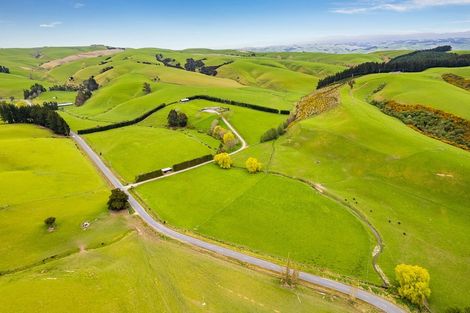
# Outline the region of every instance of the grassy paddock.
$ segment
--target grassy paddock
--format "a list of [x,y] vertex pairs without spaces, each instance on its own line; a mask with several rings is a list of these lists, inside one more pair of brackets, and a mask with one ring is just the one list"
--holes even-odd
[[208,154],[213,153],[218,144],[216,140],[207,139],[212,146],[209,147],[196,136],[191,136],[191,133],[163,128],[155,128],[139,126],[131,126],[117,129],[85,135],[84,137],[91,145],[98,154],[99,152],[107,162],[119,175],[125,182],[133,182],[136,175],[148,172],[165,167],[170,167],[175,164]]
[[[371,281],[377,282],[377,278],[370,265],[370,254],[374,240],[365,228],[347,209],[323,196],[304,184],[284,177],[263,174],[251,175],[241,169],[222,170],[212,164],[191,171],[139,186],[136,190],[138,194],[160,218],[177,227],[187,229],[191,231],[279,258],[284,259],[289,255],[296,261],[308,266],[314,266]],[[331,250],[331,246],[338,247]]]

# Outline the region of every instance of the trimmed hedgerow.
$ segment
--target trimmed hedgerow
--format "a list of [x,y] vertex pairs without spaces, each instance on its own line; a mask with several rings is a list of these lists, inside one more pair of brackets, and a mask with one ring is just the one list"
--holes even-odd
[[172,166],[174,172],[175,171],[180,171],[185,169],[191,167],[210,161],[213,159],[213,156],[210,154],[200,157],[179,163]]
[[120,122],[108,125],[102,126],[93,127],[88,129],[78,130],[77,133],[80,134],[86,134],[104,131],[128,126],[138,123],[142,121],[154,113],[160,110],[166,106],[166,104],[161,104],[155,108],[132,120]]
[[161,169],[154,171],[142,174],[136,176],[135,181],[136,183],[159,177],[164,175]]
[[255,110],[267,112],[272,113],[287,115],[291,113],[287,110],[280,110],[259,105],[246,103],[232,100],[218,98],[216,97],[205,95],[194,95],[196,96],[188,97],[189,100],[204,100],[221,103],[237,106],[249,108]]

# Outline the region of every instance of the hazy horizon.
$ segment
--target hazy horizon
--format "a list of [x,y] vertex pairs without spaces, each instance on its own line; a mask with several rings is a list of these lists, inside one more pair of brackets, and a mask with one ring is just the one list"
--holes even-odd
[[37,6],[37,2],[31,1],[4,2],[0,4],[0,33],[3,39],[0,47],[78,46],[96,44],[133,48],[154,47],[181,49],[198,47],[213,48],[233,48],[258,47],[319,41],[335,37],[345,37],[464,32],[470,30],[470,0],[391,0],[333,1],[241,1],[221,2],[208,0],[195,4],[187,0],[170,2],[136,1],[103,1],[95,2],[83,0],[78,1],[54,0]]

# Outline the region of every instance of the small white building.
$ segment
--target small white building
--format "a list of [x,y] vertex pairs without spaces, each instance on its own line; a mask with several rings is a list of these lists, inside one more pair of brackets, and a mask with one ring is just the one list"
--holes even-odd
[[168,168],[162,168],[161,170],[164,175],[173,172],[173,169],[170,167],[166,167]]
[[190,100],[188,98],[184,98],[179,101],[181,102],[187,102]]

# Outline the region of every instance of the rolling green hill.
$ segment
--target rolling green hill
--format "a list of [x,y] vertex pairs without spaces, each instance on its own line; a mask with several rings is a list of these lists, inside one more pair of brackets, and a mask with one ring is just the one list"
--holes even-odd
[[248,155],[258,156],[264,163],[269,163],[269,170],[281,172],[296,177],[303,177],[314,183],[320,183],[328,191],[353,204],[367,216],[383,237],[385,245],[384,252],[378,261],[388,276],[393,279],[393,267],[399,263],[419,264],[429,269],[432,278],[431,283],[432,294],[430,301],[431,307],[439,311],[453,305],[466,305],[470,299],[462,294],[470,287],[465,277],[469,275],[468,256],[470,252],[466,234],[468,228],[469,214],[467,207],[470,199],[466,190],[470,184],[470,156],[468,152],[422,135],[398,121],[383,114],[377,109],[364,101],[364,92],[359,83],[351,93],[344,87],[341,94],[341,105],[328,112],[292,125],[287,135],[276,142],[273,149],[271,144],[258,145],[236,157],[240,166]]
[[[312,93],[320,79],[364,62],[385,62],[410,51],[391,51],[366,54],[287,53],[256,53],[232,50],[189,49],[180,51],[150,48],[126,50],[109,56],[76,60],[47,70],[39,66],[45,62],[84,51],[104,49],[100,46],[72,48],[0,49],[0,65],[11,66],[12,74],[0,73],[0,98],[22,98],[23,90],[37,82],[47,87],[68,82],[76,85],[93,75],[101,86],[83,105],[61,108],[59,112],[74,131],[134,119],[164,103],[168,105],[135,125],[84,135],[85,139],[124,182],[133,182],[136,175],[216,152],[220,143],[207,134],[216,115],[200,111],[206,107],[223,107],[229,109],[223,115],[249,144],[248,148],[232,156],[235,167],[227,171],[210,164],[176,175],[140,185],[134,191],[151,213],[171,227],[284,264],[288,256],[302,269],[376,290],[382,282],[372,265],[372,253],[378,241],[370,229],[376,229],[384,245],[377,261],[393,287],[382,291],[396,296],[394,268],[398,263],[417,264],[430,270],[432,293],[428,303],[434,312],[443,312],[450,306],[469,307],[470,243],[468,234],[469,220],[470,152],[425,135],[380,111],[370,100],[391,101],[410,106],[419,105],[470,121],[470,92],[444,81],[441,75],[451,73],[470,79],[470,68],[432,68],[422,72],[375,74],[356,78],[354,86],[338,85],[339,102],[314,111],[316,115],[301,114],[276,141],[259,143],[262,134],[284,122],[289,116],[203,100],[180,102],[183,98],[204,95],[294,112],[298,101]],[[29,125],[0,125],[0,182],[0,213],[3,217],[0,236],[5,242],[0,271],[9,271],[23,267],[25,271],[0,276],[0,291],[10,300],[0,300],[0,307],[14,308],[22,298],[18,296],[23,289],[31,293],[25,305],[29,308],[48,291],[59,295],[43,305],[61,311],[65,299],[72,297],[76,303],[89,303],[89,309],[99,311],[219,311],[223,309],[244,311],[338,312],[364,308],[352,308],[342,300],[324,299],[302,287],[294,290],[282,289],[274,279],[199,253],[171,241],[154,238],[134,217],[106,212],[107,186],[69,139],[53,137],[48,131]],[[159,53],[184,67],[187,59],[202,60],[206,66],[220,66],[215,76],[167,66],[155,58]],[[188,127],[177,130],[167,129],[167,115],[172,108],[188,115]],[[76,92],[53,91],[42,94],[32,102],[52,101],[67,102],[75,100]],[[244,169],[246,159],[253,156],[263,163],[263,172],[252,176]],[[58,217],[58,229],[50,234],[44,227],[43,220],[50,215]],[[86,232],[79,226],[86,220],[94,221]],[[104,301],[120,296],[119,304]],[[150,94],[143,91],[144,82],[150,85]],[[97,289],[96,279],[104,282],[104,287]]]

